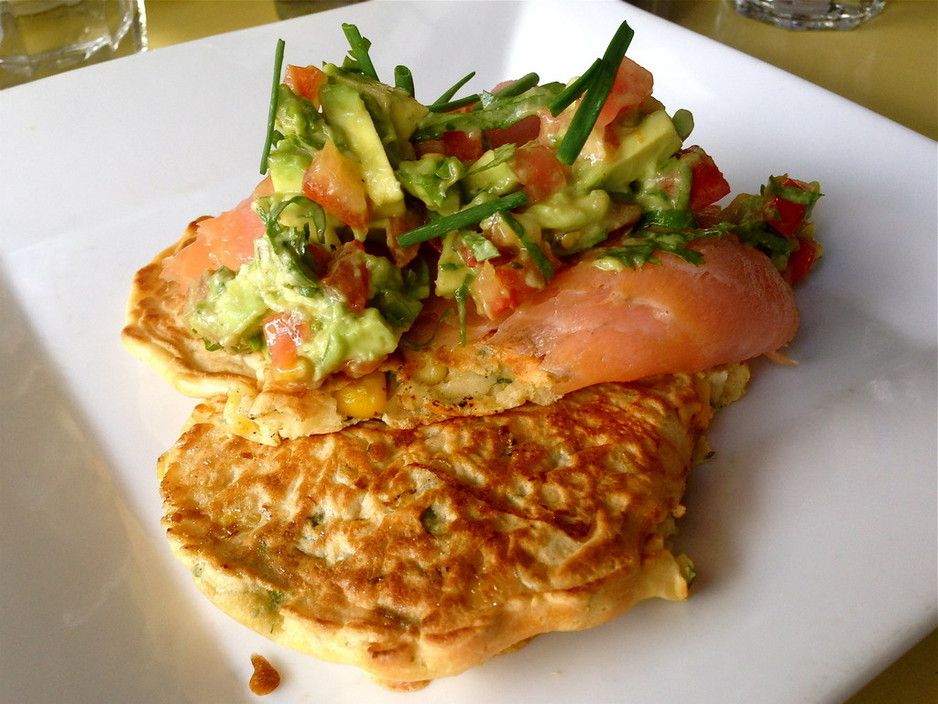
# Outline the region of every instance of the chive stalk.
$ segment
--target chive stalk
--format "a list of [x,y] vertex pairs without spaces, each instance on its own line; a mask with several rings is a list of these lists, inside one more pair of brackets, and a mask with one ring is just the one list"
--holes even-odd
[[583,75],[573,81],[560,92],[551,102],[548,107],[552,115],[556,117],[558,115],[584,93],[592,81],[595,74],[601,64],[601,59],[596,59]]
[[369,50],[371,46],[371,42],[362,36],[358,28],[353,24],[343,23],[342,26],[343,31],[350,45],[352,58],[356,61],[359,69],[365,75],[375,80],[379,80],[374,66],[370,57]]
[[400,246],[405,247],[420,243],[443,235],[450,231],[460,229],[479,222],[487,217],[501,211],[506,211],[519,206],[527,202],[527,197],[523,192],[519,191],[509,195],[466,208],[446,216],[441,217],[427,224],[408,231],[398,236],[398,242]]
[[412,97],[415,95],[415,88],[412,73],[408,67],[401,65],[397,65],[394,70],[395,86],[404,90]]
[[435,103],[429,107],[430,112],[437,113],[446,113],[461,107],[475,103],[477,103],[482,97],[478,94],[472,94],[456,100],[443,103]]
[[540,79],[537,73],[531,72],[496,91],[492,95],[497,98],[501,98],[514,97],[537,85]]
[[[474,70],[465,76],[448,89],[435,101],[428,108],[433,112],[438,112],[445,111],[440,108],[450,102],[459,89],[475,76]],[[475,100],[478,100],[478,96],[476,96]]]
[[621,61],[635,33],[627,22],[623,21],[610,42],[592,79],[587,87],[583,98],[557,151],[557,157],[564,164],[572,164],[579,154],[597,119],[613,85]]
[[264,147],[260,164],[260,175],[267,174],[269,154],[273,144],[274,129],[278,104],[278,97],[285,43],[283,39],[278,39],[275,54],[274,70],[273,75],[268,115],[267,132]]

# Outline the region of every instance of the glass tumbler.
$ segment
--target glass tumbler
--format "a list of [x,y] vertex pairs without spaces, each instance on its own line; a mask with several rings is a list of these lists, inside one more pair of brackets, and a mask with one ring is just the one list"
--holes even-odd
[[737,12],[741,15],[759,20],[788,30],[844,30],[853,29],[881,12],[886,0],[735,0]]
[[67,70],[144,50],[147,42],[144,0],[0,0],[0,89]]

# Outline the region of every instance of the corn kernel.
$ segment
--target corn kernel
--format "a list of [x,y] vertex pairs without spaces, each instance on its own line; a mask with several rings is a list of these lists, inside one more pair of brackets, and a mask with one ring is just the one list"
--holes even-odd
[[302,356],[298,356],[294,364],[287,368],[275,367],[271,367],[271,376],[274,381],[286,383],[299,383],[307,381],[312,377],[313,368],[311,362]]
[[434,386],[442,382],[446,377],[448,373],[448,368],[444,365],[430,361],[417,368],[413,375],[414,379],[420,383],[430,386]]
[[337,390],[334,395],[339,413],[352,418],[369,418],[379,416],[384,410],[387,403],[387,393],[386,376],[384,372],[375,372],[364,377],[353,381]]

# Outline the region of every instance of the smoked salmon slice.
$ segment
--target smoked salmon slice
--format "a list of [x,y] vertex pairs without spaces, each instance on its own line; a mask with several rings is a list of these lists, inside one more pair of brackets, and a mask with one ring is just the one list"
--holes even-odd
[[765,255],[730,235],[699,240],[689,246],[703,255],[705,261],[697,266],[671,254],[659,254],[660,263],[611,272],[586,259],[559,273],[546,288],[527,301],[500,323],[484,343],[498,351],[532,356],[557,379],[553,390],[561,394],[602,382],[626,382],[660,374],[701,371],[717,365],[748,360],[780,349],[794,337],[800,319],[792,290]]
[[200,220],[195,224],[196,236],[194,240],[174,255],[164,260],[162,266],[162,278],[179,283],[184,287],[207,271],[217,269],[223,266],[235,271],[254,257],[254,240],[264,234],[265,228],[259,215],[253,210],[252,205],[256,199],[273,193],[271,178],[265,178],[255,189],[252,195],[240,202],[236,207],[217,216]]

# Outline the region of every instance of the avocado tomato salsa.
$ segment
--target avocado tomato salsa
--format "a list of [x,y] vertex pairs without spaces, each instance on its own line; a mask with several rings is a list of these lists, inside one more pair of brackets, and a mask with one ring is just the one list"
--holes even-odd
[[685,245],[694,239],[734,232],[741,240],[764,251],[792,285],[803,276],[821,253],[807,220],[819,192],[818,184],[774,176],[758,195],[739,195],[725,210],[713,205],[730,193],[730,187],[711,157],[700,146],[683,146],[694,125],[686,109],[670,115],[652,95],[652,74],[624,55],[633,31],[623,22],[603,55],[570,83],[544,82],[534,73],[479,93],[456,97],[474,74],[467,74],[430,105],[415,99],[413,75],[406,67],[396,66],[393,85],[380,81],[369,56],[370,42],[352,25],[342,25],[351,48],[341,65],[282,67],[283,43],[279,42],[270,105],[270,122],[260,171],[270,180],[249,205],[262,225],[251,235],[254,255],[236,269],[222,266],[205,271],[190,287],[185,323],[208,347],[233,353],[266,352],[274,378],[316,385],[335,371],[357,378],[374,370],[395,350],[431,295],[451,300],[464,326],[470,305],[477,314],[496,322],[547,285],[558,270],[587,256],[603,267],[642,267],[666,252],[695,263],[701,255]]

